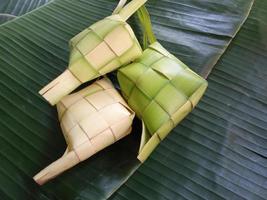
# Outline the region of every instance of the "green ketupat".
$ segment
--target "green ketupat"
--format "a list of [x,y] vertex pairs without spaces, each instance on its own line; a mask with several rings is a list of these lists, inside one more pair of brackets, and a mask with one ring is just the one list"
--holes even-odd
[[182,62],[165,49],[157,42],[153,33],[148,12],[144,6],[138,11],[138,15],[144,30],[144,47],[148,41],[152,44],[144,51],[142,56],[133,63],[118,70],[117,76],[121,89],[122,93],[129,105],[135,112],[138,117],[142,120],[143,128],[138,158],[143,163],[156,147],[168,134],[185,116],[191,112],[203,95],[208,85],[207,81],[191,70]]
[[186,65],[169,53],[156,41],[145,50],[142,57],[133,63],[123,68],[119,69],[117,76],[123,95],[131,108],[135,111],[137,116],[143,120],[143,130],[138,159],[143,162],[150,154],[153,150],[166,136],[196,105],[204,93],[207,87],[207,81],[189,69]]
[[132,61],[141,56],[142,50],[131,27],[125,21],[141,6],[147,1],[145,0],[133,0],[124,7],[119,4],[114,14],[99,21],[87,28],[71,39],[69,43],[70,47],[69,67],[59,76],[38,92],[51,104],[54,105],[64,96],[68,94],[83,83],[98,77],[114,70],[123,65],[127,64]]

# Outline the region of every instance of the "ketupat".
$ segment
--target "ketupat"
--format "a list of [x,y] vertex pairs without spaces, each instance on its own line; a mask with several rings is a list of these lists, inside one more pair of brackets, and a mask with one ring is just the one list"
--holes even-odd
[[133,63],[125,67],[119,69],[117,76],[123,95],[131,108],[135,111],[137,116],[143,120],[143,130],[138,158],[142,162],[146,159],[153,150],[180,121],[194,108],[204,93],[207,87],[207,82],[201,77],[191,70],[183,63],[165,50],[159,43],[155,42],[145,50],[142,57]]
[[[183,63],[171,54],[159,44],[153,34],[148,14],[144,6],[140,9],[138,14],[145,31],[144,38],[144,44],[148,41],[152,44],[145,51],[140,58],[133,63],[119,70],[118,77],[122,92],[129,104],[136,113],[139,118],[142,119],[143,128],[141,141],[138,158],[143,163],[154,149],[167,135],[196,105],[207,88],[207,82],[202,78],[192,71]],[[72,144],[83,139],[80,129],[84,129],[81,124],[77,125],[74,119],[78,118],[83,115],[82,102],[75,102],[76,108],[69,115],[62,101],[58,105],[59,118],[61,119],[61,124],[68,146],[72,147],[67,149],[68,153],[35,176],[36,183],[42,184],[51,178],[78,163],[78,162],[87,158],[97,151],[93,151],[92,145],[86,146],[87,148],[81,150],[73,148]],[[111,137],[112,131],[97,141],[101,143],[99,150],[100,150],[111,144]],[[88,134],[91,129],[106,127],[103,124],[95,127],[93,121],[97,117],[92,117],[92,126],[90,126],[91,121],[87,120],[83,125],[87,128]],[[118,124],[117,130],[125,130],[122,135],[127,135],[126,127],[131,126],[133,115],[129,124]],[[107,96],[100,96],[93,101],[97,103],[108,101]],[[112,108],[110,112],[104,113],[112,119]],[[117,10],[124,6],[119,4]],[[128,107],[129,113],[134,114]],[[76,100],[76,96],[70,99]],[[66,116],[66,121],[62,119]],[[85,141],[89,144],[93,142]],[[82,144],[78,142],[78,147]],[[73,129],[73,133],[69,131]],[[124,102],[125,107],[128,108]],[[80,158],[78,153],[80,152]]]
[[153,33],[149,16],[149,14],[144,6],[138,10],[138,15],[144,30],[144,47],[148,41],[152,44],[144,51],[142,56],[133,63],[118,70],[117,76],[121,89],[123,95],[131,108],[135,111],[137,116],[142,120],[143,128],[138,158],[143,163],[156,147],[168,134],[185,116],[191,112],[203,95],[208,85],[207,81],[188,68],[187,66],[161,46],[157,41]]
[[63,172],[108,146],[129,134],[131,130],[132,121],[134,117],[134,113],[127,105],[108,79],[102,79],[95,82],[91,85],[76,93],[64,97],[57,105],[58,115],[63,133],[67,144],[67,148],[64,155],[34,176],[34,180],[41,185]]
[[83,83],[98,77],[114,70],[121,66],[129,63],[142,55],[142,50],[131,27],[125,21],[141,6],[147,1],[145,0],[133,0],[124,7],[123,6],[125,2],[123,4],[119,4],[114,14],[99,21],[84,30],[70,40],[70,56],[68,69],[38,92],[51,104],[54,105],[64,96],[68,94]]

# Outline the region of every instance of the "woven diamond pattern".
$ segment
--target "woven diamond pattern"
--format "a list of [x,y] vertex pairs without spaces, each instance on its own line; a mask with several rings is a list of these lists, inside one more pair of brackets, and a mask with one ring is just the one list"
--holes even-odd
[[183,63],[172,55],[157,42],[151,45],[148,49],[144,51],[143,55],[133,63],[118,70],[118,78],[122,92],[129,105],[136,113],[139,118],[142,119],[149,134],[158,143],[189,113],[198,102],[207,87],[207,81],[192,71]]
[[127,64],[140,56],[142,52],[142,50],[130,26],[126,22],[119,20],[118,15],[116,19],[112,16],[99,21],[83,31],[70,40],[70,47],[71,49],[69,65],[69,69],[74,75],[78,79],[82,82],[88,81],[112,71],[123,65]]
[[132,121],[134,117],[134,113],[127,105],[108,79],[102,79],[95,82],[89,86],[78,92],[64,97],[57,105],[58,115],[63,133],[67,144],[67,148],[63,156],[49,165],[34,176],[34,180],[41,185],[82,161],[129,134],[131,130]]
[[61,127],[67,143],[69,151],[74,150],[80,161],[87,159],[87,158],[125,136],[131,131],[131,126],[134,114],[114,88],[110,82],[105,79],[97,81],[88,87],[74,94],[69,95],[62,99],[57,105],[58,113]]

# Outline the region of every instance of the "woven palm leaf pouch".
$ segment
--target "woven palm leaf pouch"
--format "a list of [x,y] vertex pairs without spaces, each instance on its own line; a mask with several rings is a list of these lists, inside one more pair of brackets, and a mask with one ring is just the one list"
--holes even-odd
[[[138,117],[142,120],[143,128],[138,158],[141,162],[145,161],[155,148],[169,133],[183,118],[191,112],[203,95],[208,85],[207,81],[194,72],[176,57],[168,52],[160,43],[156,41],[151,27],[143,26],[146,33],[144,41],[148,40],[151,44],[143,53],[141,57],[134,61],[133,63],[119,69],[117,75],[123,96],[127,101],[129,105],[135,112]],[[149,16],[144,6],[138,12],[139,17],[141,20],[147,20],[142,24],[150,24]]]
[[59,76],[38,92],[51,104],[54,105],[64,96],[68,94],[83,83],[96,78],[112,71],[123,65],[127,64],[132,61],[141,56],[142,50],[133,31],[126,20],[142,6],[147,0],[133,0],[126,5],[119,3],[113,14],[99,21],[87,28],[71,39],[69,43],[70,49],[70,55],[68,68]]
[[107,78],[104,78],[95,82],[89,86],[76,93],[64,97],[57,105],[58,115],[61,127],[67,144],[67,148],[64,155],[34,176],[34,180],[41,185],[68,169],[72,167],[80,162],[85,160],[99,151],[119,140],[127,135],[131,132],[132,121],[134,117],[134,112],[129,107]]

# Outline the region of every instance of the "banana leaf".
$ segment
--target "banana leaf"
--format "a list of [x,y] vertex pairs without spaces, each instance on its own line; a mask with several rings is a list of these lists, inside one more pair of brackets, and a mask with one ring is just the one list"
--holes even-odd
[[18,0],[14,1],[10,0],[1,0],[0,7],[0,24],[2,24],[6,22],[16,18],[18,16],[20,16],[29,12],[49,2],[51,0]]
[[194,200],[203,199],[208,200],[237,199],[263,200],[267,198],[267,113],[267,44],[266,40],[267,14],[267,1],[256,0],[252,10],[246,22],[216,65],[208,78],[209,86],[208,91],[198,106],[167,138],[151,156],[137,171],[110,199],[114,200],[139,199],[187,199]]
[[[94,199],[106,199],[116,191],[132,174],[140,165],[136,158],[136,149],[141,128],[139,121],[135,122],[135,133],[70,170],[43,187],[38,187],[31,178],[36,172],[62,155],[65,145],[57,119],[55,108],[49,106],[37,93],[40,88],[61,73],[67,64],[68,56],[68,40],[80,31],[94,22],[110,14],[115,6],[115,2],[106,0],[92,1],[75,1],[57,0],[45,6],[0,27],[0,97],[0,117],[1,121],[0,132],[1,141],[0,150],[0,189],[1,199]],[[147,7],[152,14],[152,20],[155,25],[154,30],[161,43],[184,62],[203,75],[207,75],[223,53],[245,20],[251,8],[253,1],[243,0],[230,0],[221,2],[205,1],[176,1],[150,0]],[[163,145],[171,140],[170,148],[177,148],[177,141],[187,145],[183,140],[176,141],[177,129],[166,140],[155,153],[160,151],[162,155],[169,155],[173,152]],[[160,182],[158,174],[154,174],[154,179],[148,179],[140,182],[145,192],[149,191],[144,185],[152,189],[151,185]],[[149,159],[141,169],[136,172],[129,182],[133,181],[136,186],[136,178],[148,164],[150,170],[154,166]],[[174,170],[165,170],[164,166],[170,162],[163,156],[157,167],[162,168],[162,172],[173,173]],[[141,31],[135,18],[131,22],[140,38]],[[196,115],[194,113],[188,117],[189,129],[193,128],[190,124]],[[166,186],[177,187],[169,182],[163,188],[159,188],[158,192],[166,190]],[[128,182],[119,192],[124,192],[129,190]],[[184,135],[192,135],[193,131],[186,129],[187,133],[183,131]],[[202,117],[203,125],[196,129],[200,131],[206,121]],[[151,196],[146,198],[152,199],[156,193],[150,191]],[[209,108],[202,109],[204,113],[210,113]],[[184,148],[182,154],[189,154]],[[207,149],[202,154],[210,153]],[[183,124],[177,128],[185,128]],[[121,193],[115,193],[122,198]],[[170,174],[170,179],[175,177]]]

